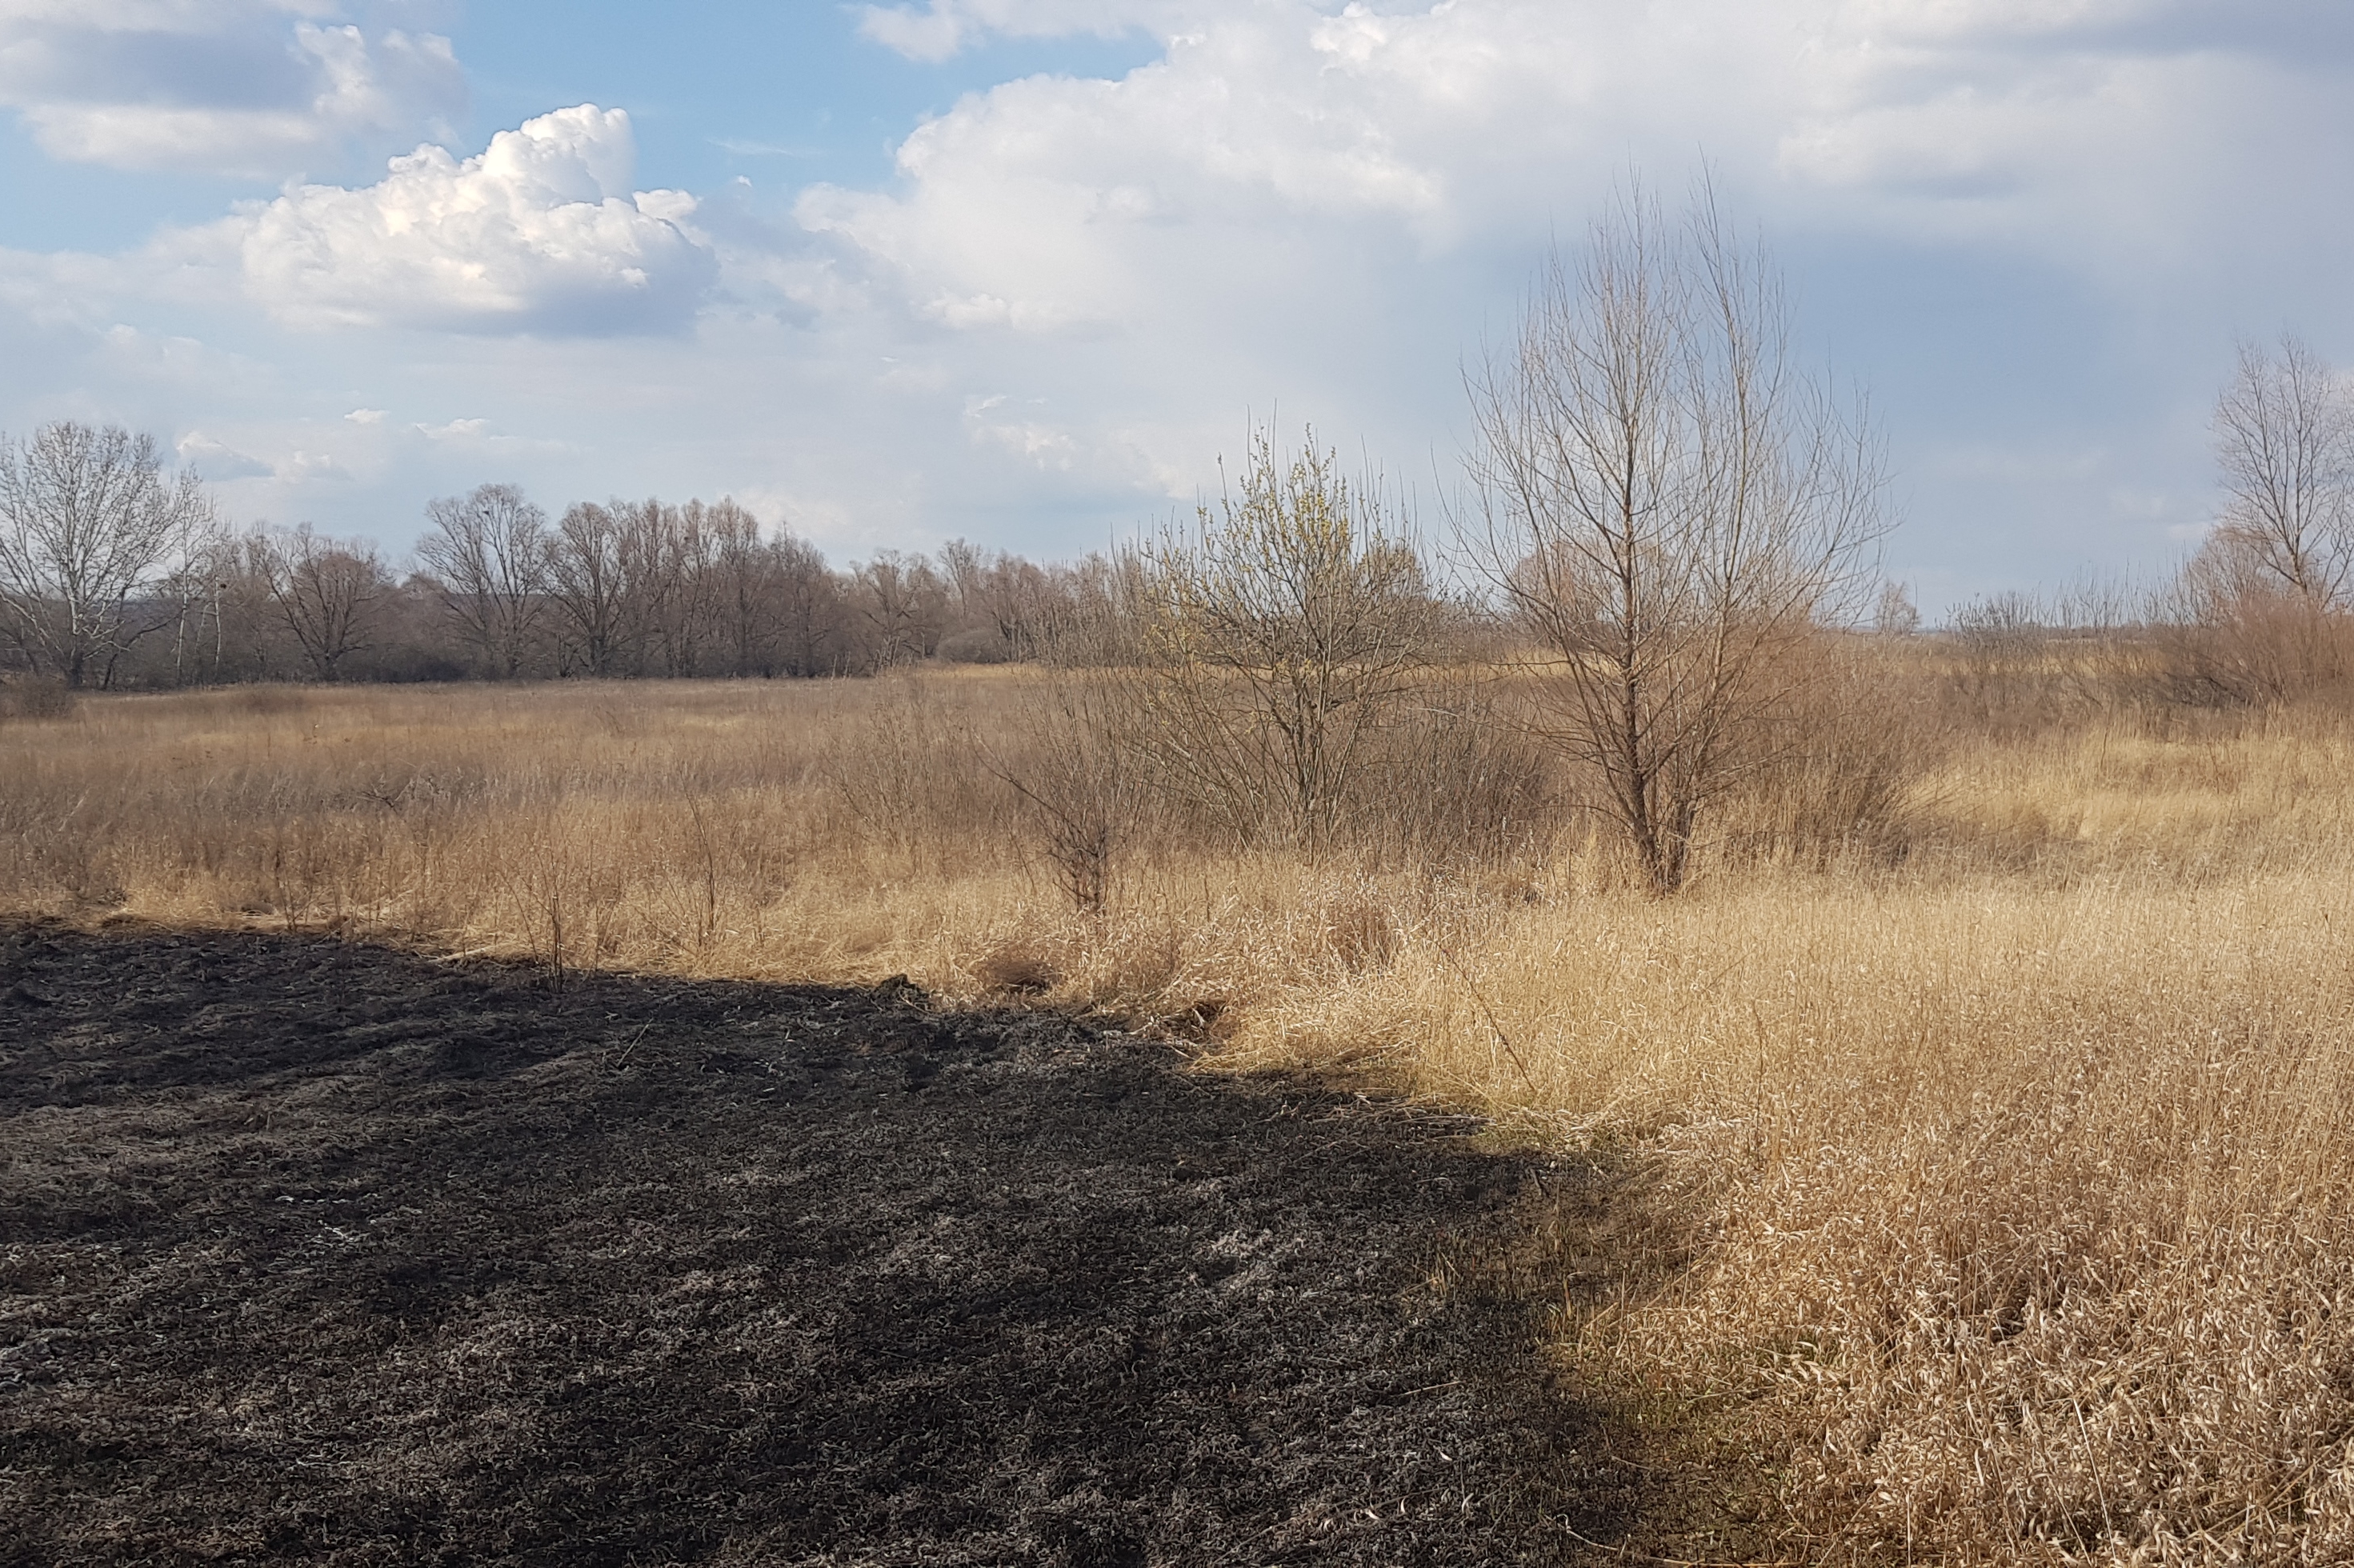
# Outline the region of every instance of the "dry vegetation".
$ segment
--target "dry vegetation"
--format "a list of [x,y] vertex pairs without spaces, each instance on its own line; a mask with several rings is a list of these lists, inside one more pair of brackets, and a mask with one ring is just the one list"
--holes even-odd
[[[1496,716],[1528,705],[1537,675],[1454,676],[1434,715],[1389,726],[1342,832],[1309,847],[1246,848],[1148,790],[1072,794],[1073,749],[1102,690],[1033,670],[922,673],[874,682],[227,691],[88,699],[71,710],[0,717],[0,904],[11,909],[308,928],[527,957],[559,973],[604,967],[759,979],[875,979],[902,971],[950,999],[1026,991],[1048,1005],[1140,1014],[1215,1044],[1214,1061],[1341,1068],[1650,1165],[1689,1263],[1599,1318],[1563,1321],[1564,1351],[1642,1396],[1711,1413],[1774,1469],[1798,1552],[1845,1561],[1855,1549],[1953,1562],[2338,1562],[2354,1555],[2353,1221],[2354,720],[2318,704],[2234,712],[2085,701],[2063,658],[1993,669],[1964,647],[1910,640],[1830,652],[1800,744],[1715,813],[1684,895],[1667,899]],[[1073,815],[1094,823],[1099,910],[1071,883]]]

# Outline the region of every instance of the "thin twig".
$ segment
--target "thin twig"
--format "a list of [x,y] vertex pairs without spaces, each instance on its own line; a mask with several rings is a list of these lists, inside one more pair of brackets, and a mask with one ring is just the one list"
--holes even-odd
[[1477,982],[1444,943],[1434,941],[1433,945],[1462,980],[1472,998],[1485,1017],[1496,1037],[1521,1076],[1525,1089],[1532,1100],[1537,1097],[1532,1078],[1515,1044],[1501,1026],[1493,1010]]

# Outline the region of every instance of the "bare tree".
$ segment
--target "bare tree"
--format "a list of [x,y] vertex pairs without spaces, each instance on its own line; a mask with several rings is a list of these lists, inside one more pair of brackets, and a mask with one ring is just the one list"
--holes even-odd
[[714,556],[718,544],[712,527],[712,511],[697,500],[680,507],[651,498],[640,503],[613,502],[608,509],[617,529],[615,542],[620,585],[620,637],[632,652],[635,667],[677,678],[700,673],[718,629],[718,575]]
[[1755,753],[1744,749],[1789,694],[1790,652],[1857,588],[1882,522],[1882,466],[1863,420],[1843,409],[1829,387],[1791,365],[1790,314],[1770,260],[1737,240],[1704,184],[1681,223],[1671,225],[1639,188],[1620,194],[1574,263],[1554,256],[1536,280],[1516,343],[1471,378],[1480,440],[1469,463],[1481,505],[1465,523],[1471,557],[1556,660],[1564,696],[1548,738],[1600,775],[1604,805],[1624,832],[1651,887],[1665,894],[1684,884],[1696,821]]
[[946,579],[951,616],[960,628],[970,626],[985,618],[983,599],[991,563],[978,546],[960,538],[949,541],[936,553],[940,571]]
[[769,548],[774,560],[779,661],[784,673],[803,677],[838,672],[847,641],[847,616],[841,582],[828,567],[818,546],[806,540],[786,535],[771,542]]
[[1892,580],[1883,583],[1873,606],[1872,625],[1874,630],[1886,637],[1908,637],[1918,631],[1923,619],[1909,589],[1903,584]]
[[1354,486],[1337,473],[1332,454],[1309,444],[1287,458],[1265,430],[1253,435],[1238,491],[1199,511],[1193,529],[1171,529],[1142,551],[1137,582],[1144,657],[1136,694],[1154,765],[1248,837],[1278,833],[1310,846],[1331,841],[1340,824],[1346,786],[1377,729],[1421,681],[1441,617],[1414,543],[1373,482]]
[[2217,525],[2178,578],[2158,619],[2168,656],[2170,682],[2187,697],[2235,703],[2276,701],[2342,677],[2348,664],[2349,615],[2354,602],[2354,388],[2292,335],[2283,335],[2277,352],[2243,342],[2234,376],[2218,398],[2213,429],[2225,502]]
[[854,600],[866,637],[871,664],[880,669],[928,658],[933,652],[946,627],[950,590],[926,559],[885,548],[854,570]]
[[567,672],[576,667],[592,676],[604,677],[620,673],[630,651],[630,587],[622,524],[615,512],[623,503],[611,507],[582,503],[566,510],[548,543],[548,594],[559,628],[563,650],[561,662]]
[[213,525],[213,511],[194,473],[166,477],[152,437],[60,421],[44,426],[27,440],[0,440],[0,627],[34,668],[61,674],[69,687],[81,688],[95,673],[104,684],[117,658],[143,635],[174,622],[177,608],[143,602]]
[[650,652],[658,657],[663,673],[675,678],[701,674],[707,645],[715,630],[712,600],[715,585],[707,508],[697,499],[683,506],[646,503],[640,513],[646,524],[639,563],[647,574]]
[[439,580],[444,606],[466,640],[474,644],[493,673],[507,680],[518,677],[531,653],[546,601],[549,546],[546,514],[512,484],[485,484],[462,498],[440,498],[428,504],[430,529],[417,547],[419,557]]
[[256,534],[255,542],[272,608],[318,680],[334,683],[341,677],[346,658],[369,647],[374,612],[392,586],[376,548],[364,541],[339,541],[320,536],[306,523],[290,534],[276,536]]
[[271,672],[279,626],[269,599],[267,555],[258,533],[239,535],[217,530],[207,533],[172,576],[165,592],[175,609],[175,629],[169,667],[175,684],[215,683],[263,677]]
[[708,510],[707,527],[711,542],[712,610],[716,620],[716,641],[724,648],[731,673],[739,676],[776,673],[780,661],[779,648],[788,594],[787,574],[793,558],[789,533],[780,527],[774,540],[763,540],[759,520],[748,509],[725,497]]
[[2343,609],[2354,580],[2354,391],[2296,337],[2284,334],[2277,355],[2253,343],[2240,344],[2235,376],[2218,400],[2214,421],[2217,455],[2227,499],[2215,541],[2279,588],[2319,609]]

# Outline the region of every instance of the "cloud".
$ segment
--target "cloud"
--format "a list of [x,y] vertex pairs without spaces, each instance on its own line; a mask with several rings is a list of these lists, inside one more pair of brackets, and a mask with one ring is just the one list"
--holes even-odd
[[57,158],[122,167],[271,178],[428,127],[465,102],[464,79],[446,37],[393,30],[368,37],[358,26],[333,21],[330,6],[307,0],[0,0],[0,104],[16,109],[45,152]]
[[1162,57],[1114,80],[1034,76],[970,95],[905,138],[891,186],[811,186],[795,209],[803,228],[832,244],[845,284],[917,323],[979,338],[1108,336],[1267,365],[1237,399],[1290,382],[1320,319],[1343,307],[1425,315],[1428,289],[1451,268],[1522,276],[1545,243],[1575,235],[1614,181],[1638,168],[1671,200],[1704,156],[1742,210],[1787,235],[1936,248],[1962,245],[2066,275],[2138,309],[2266,280],[2281,291],[2305,291],[2354,240],[2354,209],[2314,198],[2312,171],[2354,162],[2354,124],[2339,111],[2354,61],[2354,8],[2308,0],[2226,5],[2183,0],[1692,0],[1667,8],[1607,0],[1460,0],[1394,8],[1294,0],[1180,0],[1087,7],[1054,0],[933,0],[862,13],[869,37],[930,56],[996,37],[1148,26],[1165,39]]
[[175,450],[180,462],[208,482],[218,482],[249,478],[270,478],[277,471],[272,466],[237,450],[199,431],[192,430],[177,441]]
[[716,273],[715,255],[689,226],[696,202],[675,191],[629,192],[635,148],[627,113],[581,104],[495,134],[485,153],[461,160],[431,144],[391,161],[387,179],[368,187],[302,185],[238,219],[243,275],[250,296],[284,322],[302,326],[410,326],[461,332],[595,335],[676,331],[687,323]]
[[1115,0],[930,0],[921,10],[911,5],[864,5],[857,7],[862,35],[910,58],[932,63],[947,59],[992,34],[1034,37],[1064,37],[1083,33],[1107,37],[1164,20],[1176,8],[1169,5]]

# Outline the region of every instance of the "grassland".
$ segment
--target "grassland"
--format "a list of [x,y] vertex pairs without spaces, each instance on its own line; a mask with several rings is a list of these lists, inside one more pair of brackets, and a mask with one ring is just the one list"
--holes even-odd
[[1163,832],[1135,838],[1102,912],[1074,909],[1015,790],[1038,674],[942,673],[869,682],[225,691],[102,699],[0,728],[0,908],[301,927],[526,958],[557,971],[613,968],[755,980],[874,980],[902,971],[950,1000],[1008,992],[1151,1018],[1214,1045],[1213,1062],[1340,1069],[1494,1117],[1530,1138],[1608,1147],[1651,1171],[1663,1246],[1680,1260],[1601,1312],[1564,1310],[1561,1352],[1633,1393],[1713,1424],[1769,1469],[1800,1556],[1977,1563],[2345,1562],[2354,1554],[2354,720],[2326,707],[2200,715],[2121,705],[1999,723],[1937,695],[1935,671],[1908,666],[1871,704],[1871,723],[1904,729],[1916,758],[1883,821],[1850,845],[1734,853],[1741,829],[1804,805],[1807,779],[1727,809],[1725,839],[1686,895],[1663,902],[1638,892],[1563,780],[1552,812],[1481,854],[1233,852]]

